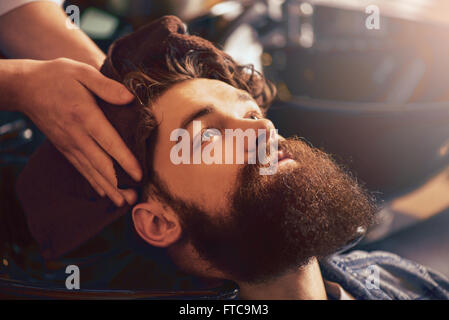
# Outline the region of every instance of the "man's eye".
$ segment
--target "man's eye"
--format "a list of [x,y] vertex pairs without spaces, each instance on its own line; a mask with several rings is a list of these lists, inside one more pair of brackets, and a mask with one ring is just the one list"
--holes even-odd
[[257,113],[251,112],[253,113],[248,114],[248,118],[252,119],[253,120],[257,120],[263,118]]
[[202,136],[204,140],[205,139],[210,140],[213,136],[220,135],[220,132],[216,129],[207,129],[203,132]]

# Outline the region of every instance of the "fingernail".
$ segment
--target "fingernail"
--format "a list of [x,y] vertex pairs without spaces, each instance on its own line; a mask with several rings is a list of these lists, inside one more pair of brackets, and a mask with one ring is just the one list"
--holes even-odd
[[133,176],[133,179],[136,181],[140,181],[142,178],[142,172],[139,170],[135,171],[132,172]]
[[137,200],[137,194],[131,189],[129,189],[124,192],[124,195],[128,204],[131,205],[133,205]]
[[124,205],[125,201],[123,197],[121,197],[120,200],[116,201],[116,206],[118,207],[122,207]]

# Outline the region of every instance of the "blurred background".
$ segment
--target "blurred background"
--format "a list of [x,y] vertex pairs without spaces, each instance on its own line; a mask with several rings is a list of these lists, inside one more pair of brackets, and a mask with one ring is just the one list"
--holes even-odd
[[[449,276],[449,3],[445,0],[251,0],[230,1],[210,0],[111,0],[83,1],[65,1],[64,6],[77,5],[81,13],[81,27],[105,52],[114,40],[163,15],[174,14],[184,20],[190,33],[207,38],[230,54],[240,63],[251,63],[277,86],[279,94],[268,115],[283,136],[298,135],[334,156],[336,160],[346,166],[378,198],[380,209],[377,223],[356,247],[365,250],[387,250],[434,268]],[[0,115],[0,241],[5,250],[16,252],[26,249],[30,242],[24,217],[14,194],[14,181],[30,155],[45,138],[23,115],[3,111]],[[368,5],[376,5],[380,12],[379,28],[369,29],[365,24],[370,14],[365,11]],[[3,265],[9,264],[4,258]]]

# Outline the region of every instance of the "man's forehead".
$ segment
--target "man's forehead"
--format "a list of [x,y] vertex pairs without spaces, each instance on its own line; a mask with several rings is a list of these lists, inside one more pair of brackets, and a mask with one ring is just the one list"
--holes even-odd
[[177,121],[180,125],[181,119],[193,112],[198,111],[202,108],[209,106],[228,110],[234,107],[238,107],[238,103],[247,103],[253,104],[255,109],[259,109],[256,103],[249,93],[243,90],[234,87],[222,81],[211,79],[192,79],[176,84],[165,92],[157,101],[153,106],[153,111],[157,120],[162,121],[166,121],[172,123]]

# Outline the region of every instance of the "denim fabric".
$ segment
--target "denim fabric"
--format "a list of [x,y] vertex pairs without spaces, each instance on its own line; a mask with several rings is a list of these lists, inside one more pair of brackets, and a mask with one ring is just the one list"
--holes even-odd
[[333,255],[325,259],[320,260],[320,265],[324,279],[338,283],[344,289],[356,299],[361,299],[368,300],[379,299],[386,300],[397,299],[406,300],[449,299],[449,281],[442,274],[421,265],[388,252],[378,251],[368,252],[356,250],[346,254]]

